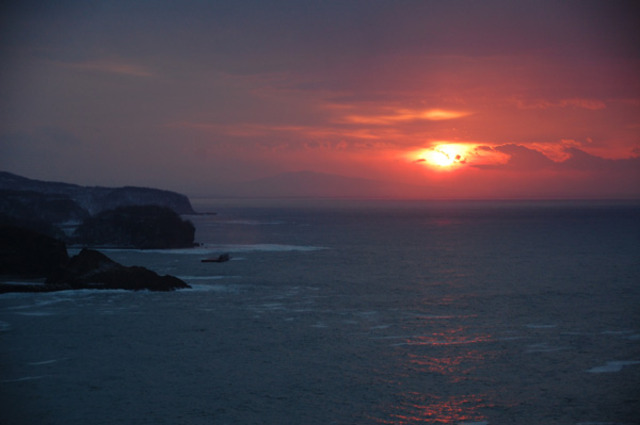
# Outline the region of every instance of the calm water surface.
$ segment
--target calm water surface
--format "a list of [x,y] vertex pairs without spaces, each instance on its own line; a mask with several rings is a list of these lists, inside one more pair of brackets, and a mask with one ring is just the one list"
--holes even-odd
[[[381,202],[313,201],[264,202],[195,200],[195,209],[218,211],[217,215],[193,216],[200,248],[164,251],[109,250],[104,253],[124,264],[137,264],[184,278],[194,289],[168,293],[112,291],[72,291],[47,294],[6,294],[0,296],[0,421],[4,424],[499,424],[640,424],[640,207],[636,204],[520,202]],[[230,251],[233,260],[222,264],[200,263],[201,259]]]

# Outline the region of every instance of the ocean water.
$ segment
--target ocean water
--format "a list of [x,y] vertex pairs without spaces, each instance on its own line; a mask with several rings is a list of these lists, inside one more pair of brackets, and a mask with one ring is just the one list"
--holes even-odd
[[[162,251],[106,250],[106,254],[120,263],[141,265],[185,279],[194,289],[167,293],[112,291],[69,291],[46,294],[0,294],[0,424],[457,424],[474,425],[521,424],[622,425],[640,423],[640,205],[632,203],[542,202],[447,202],[194,200],[195,209],[219,213],[189,217],[197,227],[198,248]],[[228,263],[203,263],[199,260],[227,252],[233,257]]]

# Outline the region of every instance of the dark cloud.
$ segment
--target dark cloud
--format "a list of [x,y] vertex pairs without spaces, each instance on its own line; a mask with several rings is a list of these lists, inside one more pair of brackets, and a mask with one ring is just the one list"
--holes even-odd
[[494,147],[482,147],[476,148],[485,151],[495,151],[509,155],[508,161],[503,164],[486,164],[474,165],[475,168],[501,170],[513,170],[528,173],[541,170],[560,171],[577,171],[599,175],[606,173],[613,175],[626,175],[630,178],[638,178],[640,183],[640,157],[616,159],[608,159],[593,155],[577,148],[567,148],[563,151],[570,156],[564,161],[554,161],[539,151],[522,145],[512,144],[507,144]]
[[576,148],[570,148],[565,151],[571,155],[568,159],[559,164],[562,168],[582,171],[592,173],[606,172],[615,174],[630,173],[629,178],[636,178],[640,185],[640,157],[636,157],[619,159],[608,159],[595,156]]
[[497,168],[512,169],[524,171],[531,171],[554,168],[556,163],[540,152],[521,145],[511,144],[502,145],[494,147],[493,150],[499,152],[509,155],[509,159],[507,163],[499,165],[479,165],[478,167],[487,169],[492,168]]

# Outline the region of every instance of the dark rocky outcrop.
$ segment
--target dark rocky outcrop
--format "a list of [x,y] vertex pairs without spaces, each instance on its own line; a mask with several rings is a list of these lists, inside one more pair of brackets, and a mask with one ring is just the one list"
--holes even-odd
[[64,195],[33,192],[34,191],[0,190],[0,224],[25,227],[58,238],[65,238],[65,229],[78,224],[89,217],[89,213],[74,201]]
[[76,230],[74,234],[74,242],[87,245],[123,247],[146,249],[181,248],[194,246],[195,228],[192,223],[181,219],[179,215],[170,209],[157,206],[149,205],[124,207],[102,212],[85,220]]
[[79,243],[86,246],[107,246],[137,248],[175,248],[193,246],[195,230],[192,224],[179,218],[179,214],[195,214],[187,197],[178,193],[155,189],[135,187],[112,188],[98,187],[85,187],[71,184],[33,180],[5,172],[0,172],[0,224],[25,227],[71,243]]
[[172,276],[160,276],[156,273],[143,267],[134,266],[128,267],[117,263],[98,251],[84,249],[76,256],[69,258],[64,242],[55,239],[28,229],[16,227],[2,226],[0,230],[0,274],[5,280],[46,278],[44,284],[0,284],[0,293],[9,292],[48,292],[72,289],[114,289],[168,291],[190,287],[184,281]]
[[87,249],[83,249],[79,254],[71,258],[66,267],[55,273],[46,280],[46,284],[54,287],[67,285],[72,289],[115,289],[169,291],[182,288],[190,288],[187,284],[178,278],[169,275],[161,276],[154,272],[143,267],[135,266],[128,267],[117,263],[98,251]]
[[0,275],[30,278],[46,277],[57,272],[67,264],[69,259],[64,242],[26,228],[10,226],[0,226]]
[[88,211],[79,206],[76,202],[64,195],[33,192],[34,191],[0,190],[0,213],[16,217],[29,218],[33,220],[39,220],[52,223],[77,222],[81,221],[89,216]]

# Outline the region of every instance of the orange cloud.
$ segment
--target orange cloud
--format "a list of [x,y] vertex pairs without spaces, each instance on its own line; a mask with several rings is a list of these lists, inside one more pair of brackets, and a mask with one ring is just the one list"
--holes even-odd
[[356,124],[390,125],[403,122],[424,120],[431,121],[449,120],[464,117],[470,115],[470,112],[437,109],[423,110],[398,109],[386,114],[352,115],[343,116],[337,121],[347,123]]

